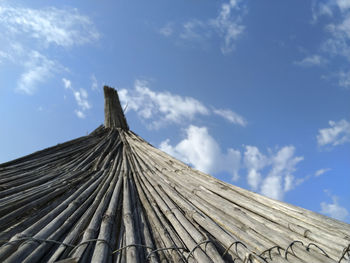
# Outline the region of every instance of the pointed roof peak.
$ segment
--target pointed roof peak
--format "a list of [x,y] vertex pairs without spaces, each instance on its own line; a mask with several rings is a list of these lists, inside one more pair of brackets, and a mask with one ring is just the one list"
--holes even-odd
[[105,120],[104,124],[106,128],[120,128],[125,130],[129,130],[129,127],[126,120],[124,113],[122,109],[117,91],[115,89],[108,86],[104,86],[104,91],[105,105],[104,109],[105,115]]

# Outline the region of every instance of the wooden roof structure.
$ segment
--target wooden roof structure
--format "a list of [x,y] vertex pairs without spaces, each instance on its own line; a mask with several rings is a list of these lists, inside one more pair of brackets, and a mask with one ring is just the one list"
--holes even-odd
[[313,212],[236,187],[194,169],[152,146],[130,130],[119,102],[117,91],[105,86],[105,123],[90,134],[0,165],[0,262],[12,263],[23,262],[123,262],[131,263],[142,262],[198,262],[203,263],[216,262],[271,262],[286,263],[349,262],[350,225]]

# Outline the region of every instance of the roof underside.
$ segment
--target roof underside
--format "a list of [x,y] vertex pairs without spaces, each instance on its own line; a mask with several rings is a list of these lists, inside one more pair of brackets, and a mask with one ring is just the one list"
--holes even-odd
[[225,183],[192,168],[153,147],[131,131],[101,127],[91,134],[35,153],[19,159],[0,165],[0,258],[1,262],[105,262],[336,262],[347,262],[349,255],[343,251],[350,244],[350,225],[332,219]]

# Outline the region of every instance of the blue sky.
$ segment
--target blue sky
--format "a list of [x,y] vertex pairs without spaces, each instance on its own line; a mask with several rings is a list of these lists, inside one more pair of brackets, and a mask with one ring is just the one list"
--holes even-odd
[[0,141],[0,162],[5,162],[47,147],[87,134],[104,122],[102,86],[106,84],[118,89],[130,128],[155,146],[169,153],[194,167],[235,185],[345,221],[350,223],[350,161],[350,0],[318,1],[208,1],[0,1],[0,106],[1,118]]

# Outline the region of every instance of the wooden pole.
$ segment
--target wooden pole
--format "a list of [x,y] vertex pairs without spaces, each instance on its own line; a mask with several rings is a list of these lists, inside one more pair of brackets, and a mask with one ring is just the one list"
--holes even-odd
[[122,109],[120,103],[117,91],[111,87],[105,86],[104,85],[105,107],[105,127],[108,128],[120,128],[125,130],[129,130],[129,128],[125,117]]

